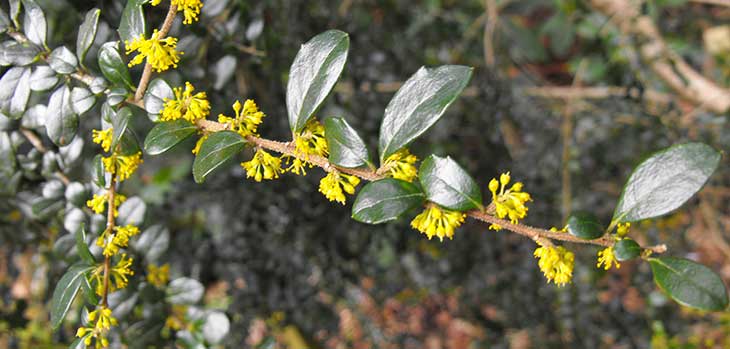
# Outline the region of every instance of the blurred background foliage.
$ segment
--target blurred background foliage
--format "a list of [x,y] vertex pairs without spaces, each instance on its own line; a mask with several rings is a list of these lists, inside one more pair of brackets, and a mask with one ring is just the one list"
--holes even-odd
[[[180,68],[164,75],[175,86],[189,80],[210,96],[213,116],[228,110],[235,99],[253,98],[268,116],[260,132],[269,139],[289,139],[284,92],[289,67],[301,43],[327,29],[336,28],[350,33],[351,47],[345,72],[319,117],[342,116],[360,132],[374,151],[384,108],[401,83],[422,65],[461,64],[476,67],[473,81],[438,124],[410,148],[416,155],[451,155],[482,183],[508,169],[533,196],[527,224],[559,228],[570,209],[590,209],[608,223],[622,185],[633,167],[646,154],[675,143],[696,140],[723,150],[730,144],[726,115],[712,114],[673,95],[636,55],[634,38],[622,35],[605,16],[583,1],[488,1],[474,0],[335,0],[301,1],[271,0],[206,0],[201,21],[183,28],[179,19],[171,29],[184,53]],[[224,310],[231,320],[231,331],[221,346],[260,348],[706,348],[730,346],[730,313],[693,313],[668,300],[653,284],[647,263],[629,262],[607,273],[595,267],[596,248],[572,245],[577,255],[574,283],[560,289],[546,284],[532,256],[534,243],[516,235],[485,230],[485,226],[467,222],[451,242],[427,241],[404,221],[372,227],[350,220],[350,208],[331,204],[317,193],[318,169],[306,177],[285,176],[278,182],[257,183],[246,180],[241,167],[231,165],[197,186],[190,175],[192,142],[164,156],[147,156],[139,174],[124,187],[128,196],[137,195],[147,204],[145,223],[166,225],[172,236],[162,260],[170,263],[172,277],[189,276],[205,284],[204,302],[211,308]],[[65,234],[63,212],[44,217],[26,213],[30,200],[45,194],[49,183],[26,174],[19,196],[0,199],[0,348],[51,348],[70,341],[70,332],[49,333],[46,306],[53,286],[66,266],[58,257],[58,239]],[[637,225],[632,234],[640,243],[667,243],[672,254],[702,261],[730,281],[729,169],[725,158],[705,189],[682,210],[663,219]],[[730,7],[683,0],[649,0],[642,9],[652,16],[672,49],[708,77],[724,85],[730,78],[730,29],[722,25],[730,20]],[[112,40],[125,1],[40,1],[49,22],[49,42],[74,44],[77,28],[87,10],[96,7],[103,10],[92,56],[103,42]],[[67,174],[71,179],[88,180],[90,163],[74,167]],[[87,142],[98,118],[83,118],[81,134]],[[133,127],[144,136],[153,124],[141,116]],[[147,10],[148,23],[161,23],[164,9]],[[86,147],[82,159],[91,159],[94,149]],[[562,98],[550,97],[563,90]]]

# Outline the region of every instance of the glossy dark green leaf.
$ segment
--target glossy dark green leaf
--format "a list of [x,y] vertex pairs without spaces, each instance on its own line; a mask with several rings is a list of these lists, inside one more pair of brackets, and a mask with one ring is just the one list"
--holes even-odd
[[82,278],[81,281],[81,292],[82,294],[85,298],[87,303],[90,304],[98,304],[99,300],[96,294],[95,290],[87,278]]
[[473,69],[465,66],[448,65],[435,68],[423,67],[405,82],[386,107],[383,121],[380,130],[379,147],[381,164],[389,156],[406,146],[436,123],[448,107],[459,95],[469,82]]
[[632,239],[628,238],[624,238],[616,242],[614,246],[614,254],[617,260],[624,261],[632,259],[637,257],[641,255],[642,250],[639,244]]
[[89,48],[91,47],[95,39],[98,27],[98,22],[101,10],[94,8],[87,12],[83,21],[79,28],[76,44],[76,56],[81,64],[82,66]]
[[122,87],[112,87],[107,93],[106,96],[107,96],[106,103],[111,106],[115,107],[119,105],[127,99],[129,94],[128,90]]
[[112,117],[113,136],[112,137],[112,149],[114,149],[128,130],[128,125],[132,118],[132,111],[127,107],[123,107],[116,112]]
[[98,186],[102,188],[106,186],[106,173],[103,165],[102,158],[102,154],[97,154],[92,161],[92,177],[94,181]]
[[670,298],[683,305],[698,309],[712,311],[720,311],[726,309],[728,305],[728,294],[722,280],[715,272],[705,266],[686,259],[671,257],[656,257],[649,260],[654,276],[655,283],[668,294]]
[[579,238],[589,240],[601,237],[604,233],[604,229],[597,217],[593,214],[589,212],[582,212],[578,211],[571,214],[567,221],[567,229],[570,234]]
[[229,159],[241,151],[244,147],[245,141],[238,133],[230,131],[221,131],[212,134],[204,141],[193,163],[193,172],[194,180],[198,183],[202,183],[209,174],[222,165]]
[[476,183],[454,160],[449,157],[440,157],[433,155],[424,160],[420,167],[419,174],[420,183],[426,194],[427,199],[443,207],[454,210],[463,211],[482,207],[482,197],[480,189]]
[[82,115],[92,108],[96,101],[96,96],[91,93],[87,88],[77,86],[72,89],[71,96],[72,104],[72,108],[77,115]]
[[26,109],[31,92],[30,87],[30,80],[31,72],[30,68],[25,68],[19,79],[12,97],[10,101],[9,116],[14,119],[18,119],[22,116]]
[[147,153],[151,155],[157,155],[165,152],[186,139],[196,133],[197,127],[191,123],[182,119],[171,121],[158,123],[151,129],[146,138],[144,144],[144,148]]
[[40,46],[46,46],[47,24],[44,13],[40,6],[37,4],[35,0],[23,0],[22,2],[25,9],[24,21],[23,24],[25,34],[30,41]]
[[61,146],[69,144],[75,136],[78,128],[79,122],[78,116],[73,112],[71,97],[71,91],[67,85],[63,85],[54,91],[49,100],[47,111],[46,128],[47,135],[56,145]]
[[24,75],[28,68],[18,67],[14,67],[9,69],[4,73],[0,79],[0,110],[5,113],[9,113],[10,106],[12,97],[14,96],[15,90],[20,80]]
[[71,266],[65,274],[61,278],[56,285],[51,301],[51,307],[50,311],[52,328],[55,330],[60,326],[68,311],[81,286],[82,278],[85,278],[85,274],[93,268],[87,265],[79,263]]
[[21,43],[10,40],[11,41],[6,41],[0,44],[0,64],[5,65],[24,66],[29,65],[37,61],[38,56],[41,51],[37,46],[29,42]]
[[613,215],[613,220],[619,222],[631,222],[663,215],[678,208],[700,190],[718,166],[721,156],[716,150],[709,146],[701,143],[688,143],[670,147],[654,154],[640,164],[633,172],[627,181]]
[[329,149],[329,161],[334,164],[342,167],[351,168],[361,167],[366,165],[371,166],[368,149],[364,142],[357,133],[343,118],[333,117],[325,120],[325,134]]
[[352,210],[352,218],[360,222],[371,224],[378,224],[394,220],[413,208],[423,205],[425,198],[425,194],[414,184],[401,180],[390,178],[384,179],[369,183],[362,188],[355,199]]
[[103,44],[99,51],[98,60],[99,66],[102,73],[108,80],[115,84],[125,87],[129,89],[133,88],[132,80],[127,67],[122,58],[118,50],[118,46],[116,42],[108,42]]
[[127,128],[127,129],[124,133],[120,138],[118,145],[119,153],[122,155],[133,155],[138,153],[142,151],[137,137],[135,132],[131,128]]
[[330,92],[339,78],[346,62],[349,46],[349,38],[348,34],[338,30],[330,30],[316,36],[301,47],[291,66],[287,88],[286,101],[290,126],[293,132],[299,132],[316,111]]
[[96,262],[89,249],[88,245],[86,241],[86,232],[83,225],[75,232],[75,238],[77,251],[82,260],[90,265],[94,265]]
[[78,66],[78,61],[76,57],[69,49],[63,46],[57,48],[52,51],[48,58],[48,63],[51,68],[55,71],[60,74],[70,74],[76,71],[76,67]]
[[153,121],[157,120],[158,116],[162,111],[164,107],[164,103],[165,99],[173,99],[174,95],[173,90],[166,81],[160,78],[158,78],[151,81],[144,97],[144,107]]
[[118,30],[122,42],[127,41],[131,41],[145,33],[145,20],[143,6],[146,0],[127,0],[125,8],[124,8]]
[[48,66],[39,66],[34,69],[31,75],[30,80],[30,86],[31,90],[36,91],[46,91],[51,89],[58,83],[59,79],[55,71]]

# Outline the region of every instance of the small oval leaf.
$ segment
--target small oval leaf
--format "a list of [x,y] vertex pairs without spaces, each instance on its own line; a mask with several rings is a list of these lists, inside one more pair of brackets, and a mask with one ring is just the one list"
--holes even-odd
[[71,93],[72,107],[76,114],[81,115],[85,113],[92,108],[96,101],[96,96],[91,93],[87,88],[77,86],[73,88]]
[[24,27],[24,31],[29,40],[39,46],[46,46],[47,28],[47,22],[43,11],[39,5],[37,4],[35,0],[23,0],[22,2],[25,9],[25,13],[23,25]]
[[405,82],[386,107],[383,121],[380,130],[379,148],[381,165],[388,156],[389,156],[406,146],[436,123],[448,107],[459,95],[469,82],[473,68],[464,66],[447,65],[435,68],[429,68],[423,67]]
[[32,73],[30,79],[30,86],[31,90],[36,91],[46,91],[51,89],[58,83],[59,79],[55,71],[48,66],[38,66]]
[[339,78],[346,62],[349,46],[349,38],[348,34],[338,30],[330,30],[316,36],[302,45],[291,66],[287,88],[286,101],[290,126],[292,131],[296,133],[302,129],[330,92]]
[[118,49],[117,42],[108,42],[103,44],[99,51],[98,60],[99,66],[102,73],[108,80],[115,84],[131,89],[133,86],[131,78],[127,66],[122,59]]
[[186,139],[196,133],[197,127],[191,123],[183,119],[179,119],[174,121],[158,123],[151,129],[146,138],[144,144],[144,148],[147,153],[151,155],[157,155],[165,152]]
[[84,20],[81,25],[80,25],[76,43],[76,55],[82,66],[87,53],[94,41],[96,36],[98,25],[99,16],[101,11],[95,8],[86,13]]
[[335,165],[347,168],[355,168],[367,165],[371,166],[368,149],[364,142],[354,129],[342,118],[336,117],[325,119],[325,135],[329,149],[329,161]]
[[433,155],[424,160],[419,171],[419,179],[428,199],[433,202],[448,209],[463,211],[482,207],[482,197],[480,189],[472,178],[452,159],[448,156],[444,158]]
[[75,136],[77,131],[79,122],[78,117],[73,111],[71,97],[71,91],[67,85],[62,85],[50,97],[47,109],[48,114],[46,120],[46,131],[48,136],[56,145],[61,146],[69,144]]
[[194,180],[198,183],[202,183],[209,174],[222,165],[233,156],[241,151],[245,145],[245,141],[238,133],[230,131],[220,131],[210,135],[201,146],[200,150],[195,159],[193,165],[193,172]]
[[724,310],[728,304],[728,297],[726,288],[720,277],[708,267],[686,259],[670,257],[657,257],[648,259],[654,275],[655,283],[669,295],[672,299],[681,304],[690,307],[703,310],[716,311]]
[[616,242],[614,246],[614,255],[618,261],[624,261],[636,258],[640,255],[642,250],[640,246],[637,242],[632,239],[628,238],[624,238]]
[[582,212],[578,211],[571,214],[567,221],[567,229],[570,234],[579,238],[589,240],[601,237],[604,233],[604,229],[596,216],[589,212]]
[[425,194],[414,184],[401,180],[390,178],[380,180],[369,183],[362,188],[355,199],[352,210],[352,218],[360,222],[371,224],[378,224],[394,220],[408,211],[423,204],[425,200]]
[[633,172],[627,181],[613,215],[613,220],[619,222],[631,222],[663,215],[678,208],[700,190],[718,166],[721,156],[716,150],[709,146],[701,143],[688,143],[670,147],[654,154],[640,164]]
[[74,72],[78,64],[78,61],[76,57],[69,49],[64,46],[62,46],[53,50],[48,58],[48,63],[51,68],[55,71],[60,74],[70,74]]
[[119,25],[118,32],[122,41],[131,41],[145,33],[145,20],[143,6],[148,0],[128,0],[122,13],[122,17]]
[[166,81],[160,78],[158,78],[151,81],[147,90],[144,96],[144,107],[149,115],[151,120],[156,121],[164,108],[164,103],[165,99],[173,99],[174,95],[173,90]]

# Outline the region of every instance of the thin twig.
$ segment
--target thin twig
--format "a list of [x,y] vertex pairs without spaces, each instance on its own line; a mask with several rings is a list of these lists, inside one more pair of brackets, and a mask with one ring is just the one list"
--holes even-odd
[[485,0],[485,10],[487,15],[487,19],[484,27],[483,44],[484,56],[485,62],[488,68],[494,67],[496,60],[495,61],[494,47],[495,31],[497,26],[498,16],[498,8],[496,0]]
[[[500,226],[505,229],[530,238],[536,241],[543,241],[542,239],[556,240],[574,243],[589,244],[603,246],[612,246],[616,241],[608,236],[592,240],[584,240],[565,233],[554,232],[521,224],[512,224],[510,221],[498,218],[487,213],[491,206],[487,206],[487,210],[483,211],[475,210],[464,212],[471,218]],[[290,143],[281,142],[247,135],[246,140],[252,145],[256,147],[277,152],[286,155],[304,160],[327,171],[336,170],[343,173],[353,175],[368,181],[376,181],[386,177],[373,170],[367,169],[357,169],[339,167],[329,162],[327,158],[315,155],[302,156],[296,152],[294,146]],[[195,123],[203,132],[215,132],[228,130],[228,126],[211,120],[200,119]],[[656,253],[666,252],[666,245],[643,247]]]
[[[107,236],[112,233],[115,226],[115,219],[114,214],[115,204],[114,204],[116,192],[116,175],[112,174],[109,188],[107,192],[108,196],[107,207],[108,205],[107,216],[107,223],[106,230]],[[104,307],[108,307],[108,299],[110,271],[111,256],[105,256],[103,274],[103,289],[102,300],[101,302]]]

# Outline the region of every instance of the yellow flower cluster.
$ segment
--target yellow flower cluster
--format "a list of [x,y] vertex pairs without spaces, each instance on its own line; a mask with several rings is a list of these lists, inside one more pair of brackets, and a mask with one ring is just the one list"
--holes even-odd
[[553,282],[559,286],[563,286],[571,281],[574,265],[574,254],[561,246],[556,247],[552,246],[539,246],[534,252],[534,256],[539,259],[538,264],[539,267],[549,282]]
[[120,182],[125,180],[131,176],[136,171],[138,167],[143,161],[141,157],[142,153],[138,152],[131,155],[122,155],[112,154],[111,156],[103,158],[102,161],[107,172],[117,175],[117,180]]
[[170,265],[166,263],[166,264],[159,266],[159,267],[153,264],[149,264],[147,267],[147,273],[146,280],[154,286],[159,287],[163,287],[168,283],[169,279],[169,271]]
[[247,178],[254,178],[255,181],[259,182],[263,179],[269,180],[278,178],[280,173],[282,173],[281,164],[281,159],[271,155],[267,152],[261,149],[258,149],[251,160],[240,164],[246,171]]
[[598,252],[598,256],[597,267],[600,268],[603,266],[604,270],[609,270],[614,264],[618,270],[620,268],[620,264],[616,258],[614,252],[614,246],[610,246]]
[[[94,194],[92,199],[87,201],[86,203],[89,208],[97,214],[102,214],[108,201],[108,192],[104,192],[106,193],[100,195]],[[126,200],[126,196],[116,193],[114,199],[114,204],[113,213],[114,217],[118,217],[118,207]]]
[[142,34],[131,42],[125,40],[126,52],[127,56],[136,50],[138,54],[128,63],[129,68],[142,63],[146,59],[153,69],[159,73],[169,69],[171,66],[177,69],[177,64],[180,60],[179,56],[184,53],[176,51],[177,39],[173,37],[160,38],[159,30],[155,29],[150,39],[145,39],[145,35]]
[[417,169],[415,165],[416,161],[418,160],[416,156],[411,154],[407,148],[403,148],[387,158],[381,168],[390,177],[406,181],[411,182],[417,178]]
[[116,254],[122,248],[127,248],[130,237],[139,234],[139,228],[133,225],[128,225],[124,226],[120,226],[114,227],[114,232],[113,236],[107,229],[96,241],[97,246],[102,247],[104,256],[108,257]]
[[[328,145],[326,141],[324,126],[313,117],[307,123],[302,131],[298,134],[294,135],[294,139],[295,151],[299,157],[308,158],[309,155],[328,156]],[[286,170],[298,175],[306,175],[305,166],[313,167],[312,164],[295,156]]]
[[433,236],[437,236],[442,242],[444,237],[453,238],[454,232],[464,221],[466,215],[462,212],[445,209],[433,204],[428,206],[425,210],[414,218],[411,223],[411,227],[426,235],[430,240]]
[[210,114],[210,105],[205,92],[200,92],[194,93],[194,87],[190,82],[186,82],[184,87],[175,87],[173,90],[175,97],[172,99],[165,98],[163,109],[160,115],[160,121],[170,121],[182,118],[192,123],[199,119],[204,119]]
[[[202,0],[171,0],[171,4],[176,6],[178,11],[183,11],[184,17],[183,24],[190,24],[198,20],[200,12],[203,6]],[[162,0],[152,0],[151,3],[152,6],[157,6]]]
[[244,102],[243,106],[238,100],[232,105],[235,115],[234,117],[229,117],[219,113],[218,122],[228,125],[228,129],[232,130],[244,137],[251,135],[257,135],[257,128],[265,115],[262,111],[259,110],[256,104],[253,100],[249,99]]
[[117,325],[117,320],[112,315],[111,309],[104,306],[101,307],[93,311],[88,314],[88,323],[92,326],[86,327],[80,327],[77,331],[76,336],[80,338],[84,338],[84,343],[86,347],[90,346],[93,338],[95,341],[95,349],[106,348],[109,344],[107,337],[107,334],[111,327]]
[[113,136],[113,129],[114,128],[110,127],[105,130],[100,131],[98,130],[92,130],[92,139],[95,144],[100,144],[102,148],[105,152],[109,152],[111,148]]
[[[501,174],[499,181],[495,178],[490,181],[489,188],[492,194],[492,203],[495,209],[497,217],[502,219],[508,216],[512,224],[517,224],[518,220],[524,218],[527,214],[528,209],[525,205],[526,202],[531,200],[530,194],[522,191],[524,185],[520,182],[514,183],[511,188],[506,189],[511,179],[510,172]],[[502,229],[500,225],[493,224],[488,228],[496,230]]]
[[355,191],[355,187],[359,184],[360,180],[359,178],[353,175],[343,174],[336,170],[332,170],[324,177],[320,180],[319,190],[329,201],[336,201],[344,205],[346,199],[344,194],[346,193],[352,195]]

